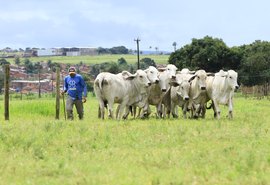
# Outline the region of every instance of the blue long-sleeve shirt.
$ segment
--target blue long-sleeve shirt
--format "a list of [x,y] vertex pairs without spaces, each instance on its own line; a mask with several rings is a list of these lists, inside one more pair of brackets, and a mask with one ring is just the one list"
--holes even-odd
[[73,77],[72,77],[69,75],[65,77],[64,82],[64,91],[67,92],[69,96],[71,96],[74,100],[77,99],[82,100],[82,95],[83,93],[86,98],[87,94],[87,90],[85,82],[82,77],[81,75],[77,74]]

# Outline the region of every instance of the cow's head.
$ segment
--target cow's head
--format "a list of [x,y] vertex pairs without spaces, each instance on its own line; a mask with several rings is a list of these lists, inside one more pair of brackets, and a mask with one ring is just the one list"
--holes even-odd
[[171,80],[168,75],[167,73],[160,73],[159,76],[159,85],[162,92],[166,92],[170,87]]
[[136,76],[136,78],[138,82],[141,86],[142,87],[147,87],[151,85],[151,82],[149,80],[145,71],[138,69],[140,70],[137,70],[135,74]]
[[151,66],[150,66],[145,70],[144,70],[146,73],[149,80],[152,84],[154,83],[158,84],[156,83],[159,83],[159,79],[158,76],[159,72],[158,71],[155,67]]
[[189,80],[189,82],[194,81],[194,82],[197,86],[199,89],[200,90],[206,90],[206,84],[207,72],[206,74],[205,70],[198,70]]
[[177,89],[177,95],[182,98],[184,99],[182,100],[188,101],[189,99],[190,83],[186,80],[182,81],[179,85],[179,87]]
[[234,90],[239,88],[239,86],[237,82],[238,74],[238,73],[233,70],[229,70],[226,74],[227,82],[229,87]]
[[177,68],[176,66],[172,64],[168,64],[165,68],[161,68],[157,69],[161,72],[164,72],[168,75],[170,79],[175,79],[176,78],[176,74]]

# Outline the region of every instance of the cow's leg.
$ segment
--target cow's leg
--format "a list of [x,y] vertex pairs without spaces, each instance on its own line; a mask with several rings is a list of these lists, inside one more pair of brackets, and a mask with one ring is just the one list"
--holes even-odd
[[178,107],[172,100],[171,105],[171,110],[173,118],[178,118]]
[[104,119],[104,113],[105,105],[103,100],[99,98],[98,99],[99,103],[98,118]]
[[116,119],[118,117],[119,113],[120,105],[118,105],[116,109],[116,114],[115,112],[116,115]]
[[163,117],[162,116],[162,104],[160,103],[156,106],[157,116],[159,118]]
[[141,113],[141,109],[143,109],[139,107],[138,109],[138,113],[137,118],[140,117],[144,116],[142,115],[140,115],[144,113]]
[[217,115],[215,106],[213,100],[210,101],[212,102],[211,106],[213,110],[214,114],[214,118],[217,118]]
[[213,103],[215,111],[214,111],[216,115],[216,118],[219,119],[220,119],[220,115],[221,111],[218,104],[216,100],[213,100]]
[[135,106],[132,106],[133,112],[133,118],[136,118],[137,110],[137,106],[133,105]]
[[229,109],[229,113],[228,114],[229,119],[232,119],[233,117],[233,105],[232,98],[230,98],[229,101],[228,105]]
[[200,110],[200,105],[196,104],[193,104],[194,109],[194,113],[193,118],[198,119],[199,118]]
[[[139,108],[138,117],[143,118],[147,118],[149,115],[149,110],[148,112],[149,108],[150,108],[148,103],[146,103],[143,108],[141,108]],[[143,109],[142,113],[141,111]]]
[[187,115],[186,117],[188,103],[187,102],[183,104],[185,105],[182,106],[183,116],[185,120],[187,117]]
[[127,118],[130,112],[130,106],[126,106],[125,111],[125,112],[122,118],[124,119],[128,119]]
[[188,108],[189,111],[190,109],[190,118],[194,118],[194,109],[195,111],[194,103],[191,101],[189,101],[188,104],[187,108]]
[[205,118],[206,111],[206,107],[204,106],[207,106],[203,104],[202,106],[201,104],[201,112],[202,118]]
[[164,118],[168,117],[169,118],[170,118],[171,110],[171,103],[167,103],[169,104],[164,104]]
[[119,111],[117,119],[120,120],[122,117],[124,120],[124,117],[122,116],[125,108],[125,104],[121,103],[119,107]]
[[[108,117],[114,119],[113,110],[113,101],[108,100]],[[117,112],[117,111],[116,110],[116,112]]]
[[121,118],[125,118],[123,116],[123,114],[125,107],[126,107],[129,112],[129,108],[130,107],[126,106],[128,101],[128,97],[124,97],[126,98],[123,98],[123,100],[119,106],[119,111],[117,119],[120,120]]

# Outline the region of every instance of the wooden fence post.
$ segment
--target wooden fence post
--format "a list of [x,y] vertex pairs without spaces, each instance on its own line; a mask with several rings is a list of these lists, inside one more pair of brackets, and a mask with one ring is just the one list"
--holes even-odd
[[5,98],[4,103],[4,112],[5,120],[9,120],[9,87],[10,71],[10,65],[8,64],[6,64],[5,67],[4,71],[5,70],[4,86],[5,91],[4,94],[5,92],[4,100]]
[[59,119],[60,107],[60,68],[58,68],[60,67],[56,68],[56,115],[55,119]]

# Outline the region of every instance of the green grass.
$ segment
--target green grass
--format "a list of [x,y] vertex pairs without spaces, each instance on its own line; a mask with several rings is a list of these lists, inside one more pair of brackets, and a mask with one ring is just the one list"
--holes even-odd
[[[32,57],[28,59],[33,62],[38,62],[52,60],[50,61],[60,63],[79,64],[81,61],[85,64],[96,64],[106,62],[116,62],[122,57],[130,64],[135,64],[137,61],[137,55],[96,55],[94,56],[64,56],[44,57]],[[140,59],[145,58],[150,58],[154,60],[156,64],[167,64],[169,56],[170,55],[140,55]],[[14,59],[6,59],[10,62],[14,64]],[[22,63],[23,62],[23,58],[21,58]]]
[[[234,120],[226,119],[227,109],[222,107],[221,120],[215,120],[210,109],[206,115],[206,119],[192,120],[184,118],[159,120],[152,117],[147,120],[130,119],[125,121],[101,120],[97,119],[97,100],[93,97],[89,97],[85,107],[85,120],[65,121],[61,109],[61,120],[54,120],[54,99],[17,100],[13,99],[10,103],[10,121],[5,121],[1,116],[0,139],[0,184],[46,184],[50,185],[69,184],[178,184],[270,184],[270,130],[269,126],[270,118],[270,111],[269,100],[261,100],[247,99],[237,96],[235,100]],[[3,116],[3,106],[0,106],[0,112]]]

